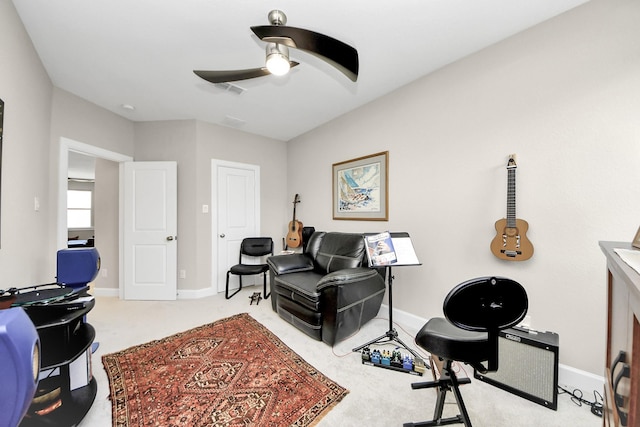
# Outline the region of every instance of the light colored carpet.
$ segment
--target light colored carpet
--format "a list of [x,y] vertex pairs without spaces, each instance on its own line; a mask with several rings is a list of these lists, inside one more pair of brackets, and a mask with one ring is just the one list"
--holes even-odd
[[[148,301],[124,301],[111,297],[96,297],[96,306],[86,317],[96,330],[96,341],[101,344],[93,357],[93,373],[99,383],[95,402],[80,427],[111,427],[111,403],[108,398],[109,392],[107,376],[100,361],[103,355],[176,333],[238,313],[247,312],[274,333],[287,345],[320,371],[351,392],[319,422],[318,427],[347,426],[387,427],[400,426],[405,422],[425,421],[432,416],[436,395],[433,389],[411,390],[411,382],[430,380],[430,375],[419,377],[404,373],[363,365],[359,354],[351,352],[352,349],[386,332],[388,328],[387,314],[383,306],[378,318],[371,321],[357,334],[331,348],[323,343],[311,339],[281,319],[271,308],[271,300],[262,300],[259,305],[250,305],[249,295],[259,290],[257,286],[246,288],[228,301],[222,295],[194,300],[182,300],[166,302]],[[562,426],[596,427],[602,425],[602,420],[591,413],[588,407],[574,405],[567,394],[559,396],[558,410],[554,411],[479,381],[473,380],[471,384],[462,386],[461,390],[474,427],[541,426],[549,427]],[[396,325],[401,340],[416,349],[412,339],[417,331],[402,329],[402,325]],[[452,396],[445,409],[445,415],[455,415],[457,408]]]

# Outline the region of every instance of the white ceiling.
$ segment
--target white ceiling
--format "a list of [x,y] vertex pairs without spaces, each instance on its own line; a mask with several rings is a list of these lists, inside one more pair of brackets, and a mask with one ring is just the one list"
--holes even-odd
[[95,174],[96,158],[92,156],[86,155],[72,151],[69,151],[68,156],[68,178],[84,180],[95,180]]
[[[287,141],[450,63],[581,4],[588,0],[405,0],[396,2],[376,0],[334,0],[312,1],[288,0],[14,0],[14,4],[54,85],[134,121],[193,119],[235,127],[247,132]],[[247,91],[239,95],[224,91],[192,74],[194,69],[213,70],[256,68],[264,65],[264,44],[250,31],[249,26],[268,24],[267,15],[271,9],[281,9],[287,14],[289,26],[301,27],[331,36],[355,47],[359,51],[360,71],[358,81],[353,83],[338,71],[314,56],[292,49],[290,57],[302,64],[284,77],[270,76],[236,82]],[[122,108],[123,103],[134,106],[134,111]]]

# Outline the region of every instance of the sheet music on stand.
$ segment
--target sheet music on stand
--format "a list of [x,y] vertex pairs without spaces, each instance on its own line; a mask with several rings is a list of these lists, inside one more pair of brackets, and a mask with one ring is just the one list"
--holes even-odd
[[421,265],[416,253],[411,239],[408,233],[390,233],[396,254],[397,260],[392,266],[402,266]]
[[[411,238],[407,232],[385,232],[381,233],[366,233],[364,237],[367,248],[367,254],[370,267],[386,267],[388,271],[388,276],[389,325],[389,330],[384,334],[379,337],[353,349],[352,352],[357,352],[370,345],[376,343],[396,342],[415,356],[419,357],[414,351],[398,338],[398,333],[393,327],[393,291],[392,286],[394,278],[391,271],[392,267],[409,266],[416,266],[421,265],[416,254]],[[375,257],[381,255],[380,259]],[[383,242],[382,246],[379,242]]]
[[370,267],[396,266],[421,265],[418,259],[409,234],[405,232],[384,232],[376,234],[365,234],[365,240],[367,248],[368,263]]

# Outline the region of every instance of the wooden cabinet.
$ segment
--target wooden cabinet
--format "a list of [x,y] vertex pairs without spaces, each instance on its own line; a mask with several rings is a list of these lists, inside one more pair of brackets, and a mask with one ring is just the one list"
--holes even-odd
[[640,274],[621,259],[614,250],[618,248],[629,250],[633,249],[630,243],[616,242],[600,242],[600,246],[606,257],[607,263],[607,330],[604,405],[603,426],[640,426],[640,322]]

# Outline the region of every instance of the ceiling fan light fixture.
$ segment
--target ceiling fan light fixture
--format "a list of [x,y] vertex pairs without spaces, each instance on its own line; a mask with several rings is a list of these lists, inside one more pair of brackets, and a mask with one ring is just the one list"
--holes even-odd
[[330,36],[301,28],[286,26],[287,18],[281,10],[272,10],[268,16],[270,25],[250,26],[251,30],[258,39],[266,43],[266,57],[265,64],[259,68],[217,71],[213,70],[193,70],[197,76],[213,84],[250,79],[264,76],[275,75],[279,76],[287,74],[290,68],[297,66],[298,62],[289,60],[289,49],[297,49],[316,56],[343,73],[349,79],[356,83],[358,77],[359,65],[358,53],[356,49]]
[[266,67],[270,73],[277,76],[281,76],[287,74],[290,68],[289,51],[287,47],[276,43],[268,43],[266,49]]

